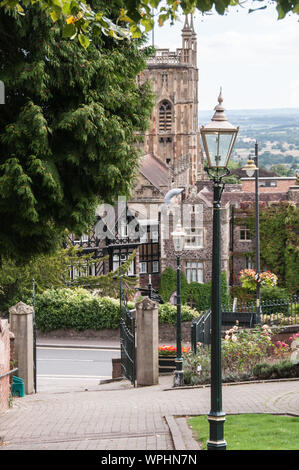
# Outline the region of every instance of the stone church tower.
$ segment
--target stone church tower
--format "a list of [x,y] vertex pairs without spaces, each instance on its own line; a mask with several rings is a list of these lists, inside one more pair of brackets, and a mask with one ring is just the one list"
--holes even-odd
[[195,184],[196,180],[201,179],[202,171],[202,160],[200,146],[200,137],[198,127],[198,80],[197,57],[197,40],[193,25],[193,16],[187,16],[182,31],[182,47],[173,52],[168,49],[156,49],[155,55],[148,60],[146,69],[139,78],[140,83],[146,80],[151,82],[156,98],[155,106],[152,115],[152,123],[145,135],[145,139],[142,148],[143,154],[151,154],[169,168],[169,186],[185,186],[187,190]]

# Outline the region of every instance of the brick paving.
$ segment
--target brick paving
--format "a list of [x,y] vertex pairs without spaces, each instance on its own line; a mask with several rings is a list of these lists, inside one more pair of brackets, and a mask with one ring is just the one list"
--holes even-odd
[[[197,445],[192,440],[191,434],[186,438],[185,416],[207,414],[210,407],[210,387],[172,389],[172,376],[160,376],[159,385],[134,389],[126,380],[104,384],[78,383],[71,389],[69,385],[63,390],[62,383],[58,392],[43,386],[38,393],[20,398],[14,397],[13,407],[0,415],[0,450],[171,450],[175,449],[175,443],[180,443],[180,436],[176,432],[181,430],[182,448],[187,449],[196,449]],[[299,415],[299,381],[285,381],[231,385],[223,385],[223,409],[226,414],[245,413],[274,413]]]

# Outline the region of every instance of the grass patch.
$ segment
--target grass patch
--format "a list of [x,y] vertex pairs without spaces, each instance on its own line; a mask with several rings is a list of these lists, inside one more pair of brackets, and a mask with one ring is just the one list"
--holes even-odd
[[[270,415],[272,414],[242,414],[240,415],[227,415],[224,427],[224,437],[227,443],[227,450],[299,450],[299,418],[297,417]],[[206,416],[197,416],[187,420],[193,430],[195,438],[200,441],[203,450],[206,450],[206,442],[209,437],[209,424]]]

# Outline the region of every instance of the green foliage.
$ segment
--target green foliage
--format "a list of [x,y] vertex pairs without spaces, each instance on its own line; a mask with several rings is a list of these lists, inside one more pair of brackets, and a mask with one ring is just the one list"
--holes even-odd
[[211,282],[205,283],[207,284],[202,284],[195,282],[191,282],[189,286],[189,302],[193,305],[200,311],[209,309],[211,305]]
[[[90,292],[85,289],[79,287],[74,289],[65,288],[59,289],[51,289],[47,290],[41,294],[37,294],[35,303],[36,319],[37,328],[44,332],[62,328],[73,328],[79,331],[89,329],[100,330],[106,328],[115,329],[119,327],[119,312],[120,304],[118,299],[114,299],[107,297],[99,297],[93,296]],[[32,299],[28,299],[27,303],[32,303]],[[133,304],[129,303],[129,307],[133,309]]]
[[[119,327],[119,318],[120,300],[105,296],[101,297],[93,295],[87,290],[80,287],[75,288],[53,288],[37,294],[35,300],[36,322],[37,328],[44,332],[62,328],[73,328],[79,331],[89,329],[100,330],[106,328],[114,329]],[[175,306],[168,304],[161,304],[159,307],[159,323],[164,323],[172,325],[176,325],[176,319],[177,311]],[[181,316],[182,322],[191,321],[200,314],[186,305],[182,307]],[[25,303],[32,305],[32,297],[24,298]],[[128,302],[129,309],[133,309],[136,305],[132,302]]]
[[[195,282],[188,283],[185,274],[181,271],[181,292],[182,290],[181,298],[182,304],[189,304],[195,307],[199,311],[205,310],[211,307],[211,280],[207,283],[203,284]],[[177,281],[176,280],[176,272],[172,267],[167,267],[161,275],[161,282],[159,292],[164,302],[168,302],[172,293],[176,290]],[[221,287],[222,303],[228,302],[227,285],[226,275],[224,271],[221,275]]]
[[[226,448],[230,451],[247,451],[247,455],[252,451],[273,451],[292,450],[296,451],[298,448],[298,429],[299,421],[297,416],[282,416],[270,414],[263,414],[259,413],[255,414],[235,414],[226,416],[225,429],[225,438],[228,444]],[[210,436],[209,427],[209,422],[206,415],[194,417],[188,419],[188,424],[192,429],[196,437],[200,442],[200,450],[207,450],[207,442]]]
[[[247,380],[251,378],[253,367],[268,356],[269,347],[271,344],[271,339],[267,330],[260,327],[248,330],[242,330],[235,326],[226,332],[225,338],[222,341],[222,372],[223,382],[232,382],[242,380]],[[210,383],[210,363],[211,357],[209,348],[203,345],[198,344],[196,355],[191,351],[184,354],[183,360],[184,378],[186,384],[194,385]]]
[[[212,281],[210,281],[204,284],[193,282],[189,283],[189,300],[190,304],[195,306],[198,311],[201,311],[209,309],[211,305],[211,295]],[[229,298],[227,291],[227,283],[226,276],[225,272],[221,272],[221,299],[223,304],[228,302]]]
[[294,378],[299,377],[299,365],[295,364],[288,360],[283,360],[283,361],[272,364],[266,362],[257,364],[253,368],[253,375],[258,379],[267,380],[271,379],[290,378]]
[[[162,274],[160,280],[160,286],[159,293],[161,297],[164,302],[168,302],[172,293],[177,290],[177,272],[171,267],[167,267]],[[188,294],[189,286],[185,274],[181,270],[181,303],[186,305],[188,298]]]
[[[168,0],[164,3],[160,0],[135,0],[111,1],[107,2],[113,5],[117,12],[116,18],[112,12],[103,6],[100,10],[95,8],[96,1],[91,1],[91,7],[83,1],[75,0],[63,0],[59,3],[55,0],[37,0],[38,4],[48,13],[54,23],[61,20],[61,29],[64,37],[78,40],[84,48],[88,47],[91,41],[103,34],[119,40],[129,37],[140,37],[143,33],[151,30],[154,26],[153,15],[157,15],[159,27],[163,25],[165,21],[170,20],[172,24],[178,17],[179,5],[182,9],[184,14],[192,12],[196,9],[203,13],[210,11],[214,8],[218,14],[224,15],[230,5],[235,7],[240,4],[238,0],[185,0],[181,2],[177,0]],[[278,20],[284,18],[287,13],[299,14],[298,2],[294,0],[276,0]],[[22,0],[18,2],[13,0],[2,0],[0,7],[7,7],[22,15],[26,12],[28,5],[35,4],[36,0]],[[254,0],[257,6],[248,9],[249,13],[267,8],[267,0]],[[156,9],[154,13],[152,6]]]
[[103,274],[99,276],[81,276],[75,279],[70,283],[74,286],[78,286],[90,289],[99,289],[101,295],[103,295],[115,298],[119,297],[120,283],[121,278],[123,287],[126,291],[126,293],[129,297],[135,293],[134,288],[136,285],[138,280],[137,277],[130,276],[126,275],[129,268],[136,255],[136,249],[133,252],[124,263],[119,266],[115,271],[111,271],[107,274]]
[[[71,233],[82,234],[94,223],[95,210],[100,201],[112,203],[118,194],[129,196],[138,166],[139,152],[137,148],[138,135],[146,130],[152,109],[153,99],[148,83],[138,88],[135,77],[144,69],[149,49],[141,49],[142,40],[117,42],[111,37],[102,36],[96,39],[85,49],[79,42],[62,39],[59,21],[55,23],[36,4],[27,8],[26,15],[16,17],[0,7],[0,79],[5,83],[6,105],[1,107],[0,122],[0,217],[2,221],[0,232],[0,255],[22,260],[38,254],[53,252],[59,245],[66,229]],[[100,0],[93,3],[94,10],[106,10],[111,16],[119,14],[119,1],[105,2]]]
[[222,343],[222,365],[224,374],[230,374],[235,373],[236,375],[240,373],[251,373],[253,366],[268,355],[269,346],[271,343],[271,338],[269,333],[264,329],[260,327],[256,327],[252,329],[242,330],[235,326],[226,332],[225,337]]
[[[265,265],[271,271],[277,275],[279,286],[287,289],[291,293],[299,293],[299,272],[298,268],[299,260],[298,237],[299,229],[299,212],[295,204],[287,202],[282,202],[265,207],[260,208],[260,248],[261,266]],[[255,217],[254,206],[246,211],[247,212],[246,223],[250,229],[251,233],[255,236]]]
[[196,385],[208,383],[210,382],[211,363],[210,358],[210,349],[206,347],[202,346],[197,349],[197,353],[195,354],[191,351],[184,354],[183,359],[184,381],[185,385]]
[[[121,276],[123,285],[129,295],[133,290],[137,282],[137,278],[125,275],[136,254],[136,249],[132,254],[127,261],[114,271],[104,275],[96,276],[85,276],[86,269],[93,264],[97,262],[103,262],[107,257],[99,259],[93,259],[91,254],[82,254],[82,249],[75,247],[70,247],[65,249],[60,249],[57,253],[50,255],[42,255],[30,260],[24,265],[18,266],[14,260],[8,259],[4,259],[0,271],[0,310],[6,315],[10,307],[20,301],[32,296],[33,280],[34,280],[36,293],[41,293],[46,290],[52,288],[61,288],[67,286],[72,287],[82,287],[90,289],[96,289],[100,292],[102,296],[115,297],[119,297],[120,276]],[[73,266],[81,276],[72,281],[70,278],[70,267]]]
[[288,301],[290,296],[289,295],[288,291],[284,288],[274,287],[275,288],[267,287],[262,287],[260,291],[261,295],[261,300],[264,301]]
[[[159,305],[159,323],[167,323],[171,325],[176,325],[177,321],[177,307],[168,303],[164,303]],[[195,318],[199,316],[198,310],[192,309],[186,305],[181,305],[181,322],[191,321]]]

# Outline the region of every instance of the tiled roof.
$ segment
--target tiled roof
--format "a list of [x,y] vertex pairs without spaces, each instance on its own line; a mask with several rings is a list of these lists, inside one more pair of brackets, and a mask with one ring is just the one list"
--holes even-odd
[[147,154],[142,157],[140,167],[140,173],[154,185],[158,189],[162,191],[168,189],[168,170],[167,166],[162,163],[159,159],[155,157],[151,154]]

